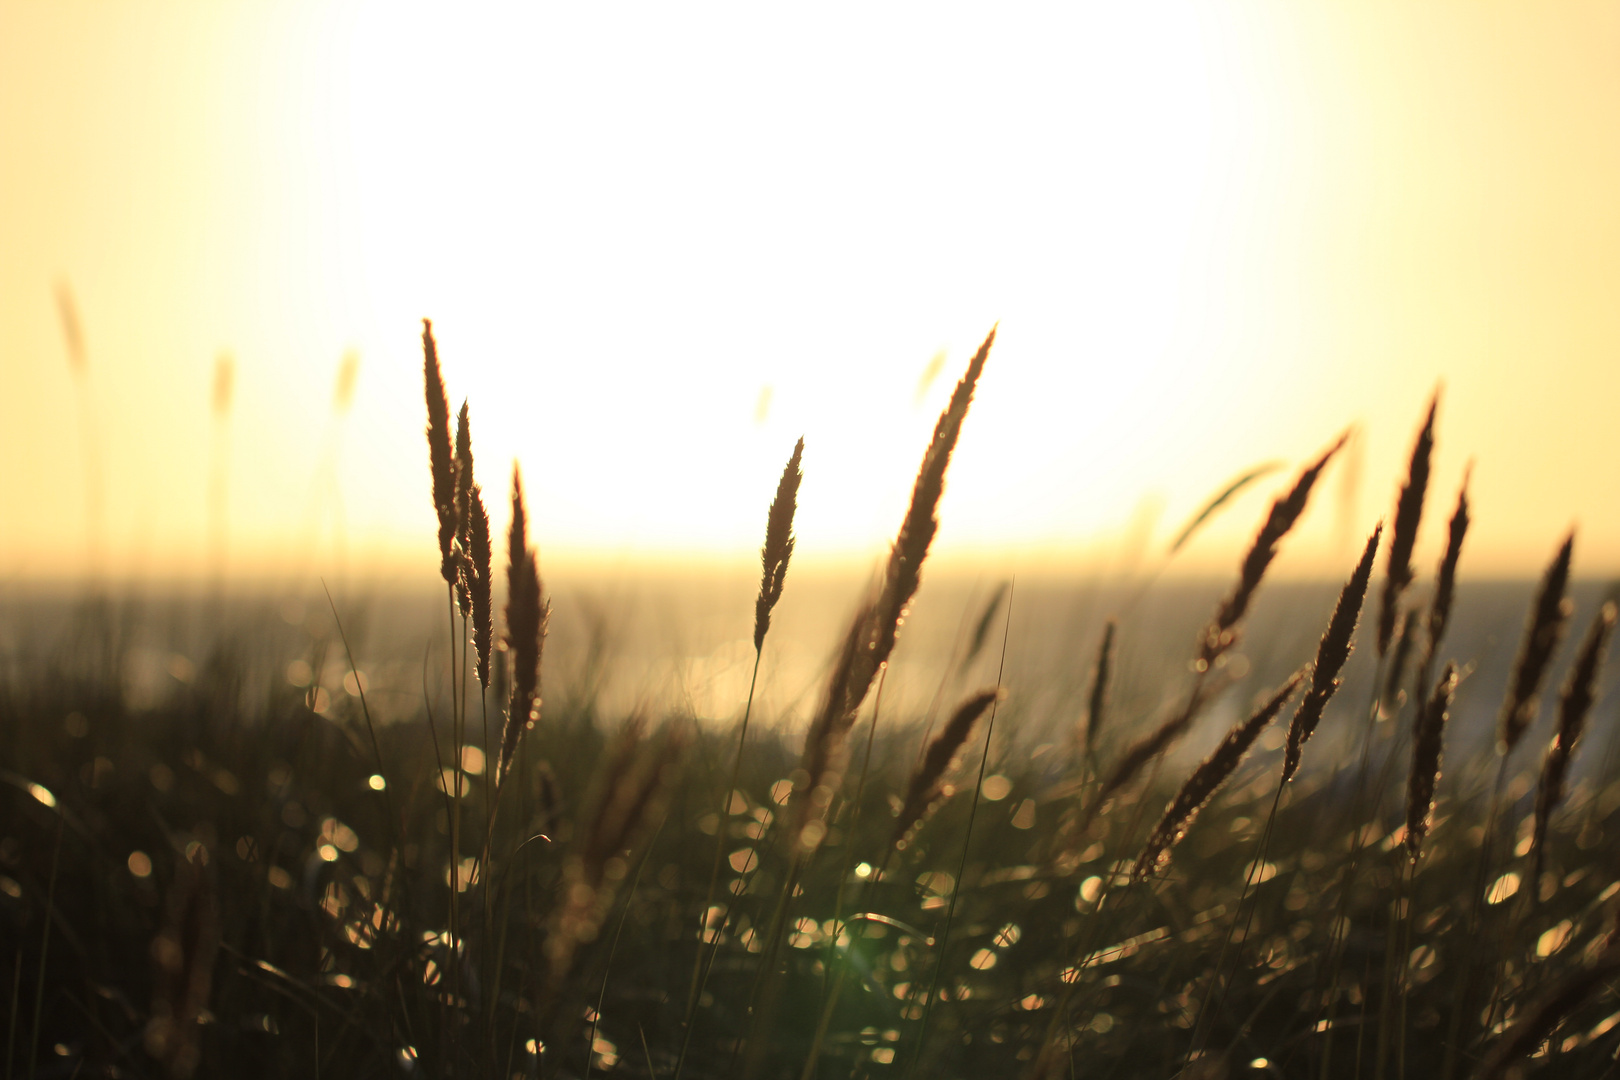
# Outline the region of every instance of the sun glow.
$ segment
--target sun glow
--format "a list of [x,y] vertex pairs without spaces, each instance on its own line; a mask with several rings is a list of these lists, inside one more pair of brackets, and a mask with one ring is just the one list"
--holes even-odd
[[[9,8],[0,16],[0,132],[16,195],[1,208],[0,308],[23,414],[7,430],[8,453],[48,446],[35,469],[5,478],[7,498],[96,531],[112,570],[189,571],[207,563],[210,475],[225,475],[219,562],[234,570],[318,568],[338,559],[414,567],[431,544],[419,376],[419,318],[433,317],[453,399],[470,398],[483,482],[498,497],[519,458],[551,554],[615,558],[746,556],[757,544],[765,500],[796,436],[808,440],[799,529],[805,556],[871,553],[891,535],[937,410],[975,345],[999,321],[998,343],[951,475],[942,552],[1020,551],[1078,560],[1176,519],[1237,470],[1262,460],[1303,458],[1351,421],[1363,421],[1368,480],[1394,475],[1428,389],[1443,375],[1449,386],[1438,483],[1447,488],[1476,454],[1481,558],[1535,557],[1574,514],[1611,555],[1620,545],[1620,512],[1584,494],[1568,462],[1599,444],[1577,434],[1616,387],[1620,318],[1602,304],[1597,253],[1620,241],[1620,215],[1601,194],[1620,178],[1613,142],[1620,96],[1601,59],[1616,22],[1518,22],[1460,7],[1420,16],[1346,6],[1303,15],[1263,5],[1073,5],[985,15],[904,8],[770,12],[747,7],[428,10],[388,4]],[[0,550],[24,574],[72,570],[95,544],[45,543],[15,522],[0,525]],[[85,330],[89,374],[74,382],[49,293],[67,282]],[[215,358],[235,356],[234,412],[211,418],[207,399]],[[1337,554],[1350,531],[1326,516],[1301,550]],[[1545,378],[1590,387],[1575,403],[1523,382],[1532,358]],[[1240,515],[1210,533],[1213,553],[1251,525]],[[1359,522],[1387,498],[1381,486],[1342,514]],[[351,379],[353,408],[332,403],[340,369]],[[1495,86],[1504,54],[1525,92]],[[1451,66],[1431,71],[1424,43],[1447,48]],[[1517,140],[1534,140],[1545,165],[1521,163]]]

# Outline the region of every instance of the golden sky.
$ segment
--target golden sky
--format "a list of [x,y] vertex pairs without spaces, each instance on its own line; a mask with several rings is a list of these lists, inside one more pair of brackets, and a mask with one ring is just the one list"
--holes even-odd
[[[1434,498],[1418,558],[1431,560],[1465,462],[1474,459],[1475,526],[1464,568],[1482,574],[1535,568],[1575,523],[1581,572],[1620,571],[1620,5],[1455,3],[915,5],[457,5],[11,1],[0,6],[0,440],[0,560],[13,580],[80,573],[91,551],[113,575],[436,568],[420,386],[419,318],[434,318],[453,400],[470,397],[482,481],[498,501],[513,458],[523,461],[544,559],[751,558],[775,479],[797,435],[808,439],[798,532],[802,558],[877,552],[897,526],[917,460],[951,382],[991,324],[1002,328],[942,506],[941,556],[1103,570],[1163,544],[1196,505],[1234,473],[1263,460],[1297,462],[1355,423],[1362,437],[1281,567],[1338,574],[1379,513],[1387,513],[1428,392],[1444,380]],[[1282,475],[1260,485],[1187,553],[1186,567],[1228,567]],[[84,367],[74,369],[57,298],[65,288],[83,329]],[[212,408],[222,356],[233,375],[225,412]],[[346,355],[354,381],[350,408],[333,405]]]

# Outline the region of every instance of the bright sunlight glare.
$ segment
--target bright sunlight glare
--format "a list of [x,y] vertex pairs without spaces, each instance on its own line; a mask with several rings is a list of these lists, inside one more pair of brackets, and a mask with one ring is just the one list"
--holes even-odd
[[[290,3],[267,6],[8,5],[0,15],[0,143],[9,171],[0,224],[0,343],[12,397],[5,498],[32,511],[0,521],[0,552],[21,576],[71,573],[96,560],[117,573],[310,571],[338,564],[433,570],[420,377],[420,318],[433,318],[453,402],[469,399],[484,485],[498,503],[519,459],[550,559],[751,558],[774,481],[796,437],[807,440],[799,529],[802,558],[869,557],[892,535],[928,432],[956,376],[992,324],[1000,334],[942,506],[941,558],[1008,554],[1079,566],[1147,536],[1158,544],[1223,480],[1263,460],[1299,461],[1354,422],[1362,474],[1395,476],[1432,387],[1447,388],[1436,483],[1447,491],[1475,458],[1475,569],[1528,566],[1576,519],[1588,558],[1620,564],[1620,507],[1595,496],[1571,464],[1620,465],[1604,411],[1620,389],[1620,311],[1612,302],[1620,227],[1620,77],[1611,61],[1620,15],[1466,7],[1162,3],[985,9],[837,6],[798,11],[735,5],[539,8]],[[1390,493],[1355,481],[1301,536],[1282,572],[1340,557]],[[1226,566],[1252,512],[1212,526],[1186,564]],[[63,341],[67,309],[83,339],[82,365]]]

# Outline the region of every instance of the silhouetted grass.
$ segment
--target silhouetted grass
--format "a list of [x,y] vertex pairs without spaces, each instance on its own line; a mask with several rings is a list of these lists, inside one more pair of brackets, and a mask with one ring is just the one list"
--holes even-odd
[[[221,635],[203,661],[155,701],[138,702],[122,684],[119,631],[104,609],[80,622],[51,663],[9,663],[0,687],[0,975],[9,1076],[671,1077],[791,1076],[1435,1076],[1451,1055],[1464,1071],[1604,1077],[1620,1051],[1620,1005],[1611,996],[1620,782],[1568,779],[1579,728],[1560,736],[1555,787],[1536,797],[1529,779],[1542,755],[1457,745],[1455,719],[1480,657],[1447,654],[1441,689],[1375,706],[1384,673],[1345,667],[1379,537],[1374,532],[1331,621],[1246,643],[1271,671],[1317,662],[1308,724],[1292,741],[1299,772],[1282,785],[1283,741],[1261,735],[1303,673],[1256,711],[1261,665],[1239,651],[1241,623],[1268,600],[1259,582],[1334,451],[1321,455],[1276,502],[1217,615],[1196,638],[1143,643],[1128,611],[1100,611],[1081,639],[1108,628],[1095,657],[1079,652],[1064,716],[1028,717],[1013,679],[993,739],[969,738],[1000,691],[974,694],[934,740],[925,715],[878,715],[867,765],[846,779],[844,742],[888,664],[905,662],[898,625],[917,590],[951,451],[972,452],[966,413],[987,340],[928,448],[915,497],[877,591],[853,619],[808,736],[769,724],[752,735],[671,716],[603,717],[589,680],[540,704],[540,645],[547,624],[535,542],[545,534],[514,492],[506,646],[491,651],[490,532],[466,437],[453,456],[435,354],[425,364],[441,569],[451,590],[451,648],[427,655],[420,708],[375,726],[337,632]],[[1504,711],[1513,751],[1530,725],[1569,613],[1567,543],[1537,597]],[[1588,744],[1609,742],[1615,718],[1596,687],[1614,615],[1604,608],[1571,676]],[[800,459],[796,448],[768,523],[761,602],[783,596]],[[1401,608],[1419,505],[1402,496],[1408,528],[1380,617],[1362,625],[1398,652],[1416,624]],[[1146,650],[1180,657],[1154,700],[1112,689]],[[1415,724],[1420,774],[1412,791],[1386,796],[1342,749],[1362,745],[1374,776],[1401,768]],[[1232,731],[1201,770],[1167,755],[1177,740],[1200,738],[1199,716]],[[478,649],[473,671],[455,635],[456,586],[464,579]],[[1455,552],[1443,561],[1449,641],[1457,642]],[[448,655],[454,705],[428,713]],[[766,666],[767,606],[756,610],[755,656]],[[473,692],[504,715],[467,725]],[[1018,725],[1041,721],[1051,741],[1023,740]],[[354,692],[327,692],[345,670]]]

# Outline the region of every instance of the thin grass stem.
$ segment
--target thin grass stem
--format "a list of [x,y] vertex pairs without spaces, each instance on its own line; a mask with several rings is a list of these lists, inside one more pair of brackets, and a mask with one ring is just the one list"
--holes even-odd
[[39,1043],[39,1035],[43,1012],[51,927],[55,910],[54,898],[57,881],[64,826],[64,820],[61,810],[56,809],[56,826],[41,937],[41,947],[30,1041],[28,1077],[32,1080],[37,1076],[37,1055]]
[[611,972],[611,967],[629,911],[633,904],[642,874],[668,818],[667,813],[660,822],[639,863],[619,918],[605,962],[602,983],[592,1021],[587,1049],[586,1067],[583,1080],[589,1080],[592,1070],[595,1042]]
[[[1279,781],[1266,821],[1256,845],[1256,851],[1246,870],[1245,881],[1222,944],[1212,976],[1210,991],[1201,1001],[1192,1030],[1192,1035],[1183,1065],[1184,1071],[1198,1055],[1200,1034],[1205,1016],[1218,1016],[1220,1000],[1224,993],[1222,974],[1238,921],[1242,916],[1245,901],[1258,884],[1257,879],[1263,868],[1285,784]],[[1244,924],[1242,941],[1247,941],[1254,910],[1259,905],[1257,901],[1249,907],[1249,915]]]
[[[1000,700],[999,696],[992,701],[990,714],[987,721],[983,751],[962,845],[962,853],[943,928],[937,944],[937,957],[922,1015],[915,1050],[907,1075],[914,1075],[923,1057],[933,1004],[937,997],[940,977],[944,967],[950,932],[958,900],[963,890],[963,876],[971,849],[972,831],[981,797],[992,737]],[[1000,662],[998,666],[997,685],[1002,685],[1016,578],[1009,589]]]
[[357,694],[376,761],[378,774],[384,778],[382,792],[386,812],[392,826],[391,833],[397,834],[399,846],[403,847],[403,823],[395,814],[375,725],[365,695],[365,689],[360,679],[354,656],[331,594],[323,577],[322,586],[327,598],[356,684]]
[[[462,937],[459,900],[460,888],[460,842],[462,772],[461,721],[458,706],[459,701],[455,652],[455,618],[457,607],[454,584],[447,584],[451,685],[451,728],[454,790],[451,794],[452,807],[448,824],[450,839],[450,891],[449,896],[450,930],[451,1004],[452,1015],[459,1014],[461,1006],[461,965],[459,960]],[[450,1053],[452,1062],[459,1062],[459,1019],[451,1023]]]
[[845,857],[836,888],[833,927],[824,961],[822,1008],[801,1075],[801,1080],[812,1080],[826,1034],[840,994],[846,967],[837,961],[837,944],[845,929],[843,918],[845,886],[852,871],[857,830],[875,739],[875,734],[887,672],[887,664],[880,670],[875,692],[873,713],[869,729],[869,737],[857,786],[845,848]]
[[19,948],[14,958],[14,975],[12,983],[11,1003],[8,1027],[6,1062],[6,1080],[13,1080],[13,1069],[17,1023],[21,1001],[22,953]]
[[1473,891],[1471,896],[1467,929],[1463,939],[1464,949],[1462,961],[1458,966],[1458,977],[1445,1041],[1440,1080],[1449,1080],[1454,1074],[1457,1061],[1462,1021],[1468,1010],[1465,998],[1472,980],[1475,957],[1473,945],[1478,929],[1486,883],[1489,879],[1489,870],[1495,829],[1506,779],[1507,757],[1504,753],[1500,758],[1485,830],[1481,842]]

